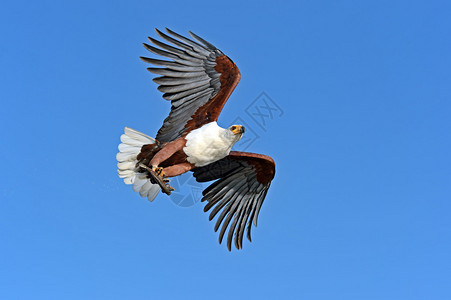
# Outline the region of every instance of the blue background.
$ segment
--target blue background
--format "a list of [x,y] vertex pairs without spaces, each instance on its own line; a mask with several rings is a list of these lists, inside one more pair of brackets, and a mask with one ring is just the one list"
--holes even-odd
[[[0,184],[0,299],[228,299],[232,298],[331,299],[451,299],[451,157],[451,83],[451,3],[447,1],[308,1],[11,1],[3,3],[0,12],[0,109],[2,174]],[[260,136],[247,150],[272,156],[277,163],[277,174],[263,206],[252,243],[245,241],[243,250],[229,253],[224,245],[220,245],[201,203],[182,208],[162,194],[152,203],[141,198],[117,177],[115,156],[124,125],[154,136],[169,110],[169,104],[163,100],[139,56],[148,54],[141,44],[148,35],[157,36],[152,28],[165,26],[184,34],[190,29],[215,45],[237,62],[243,77],[218,121],[223,127],[239,116]],[[262,130],[244,111],[263,90],[282,108],[283,116],[274,116]]]

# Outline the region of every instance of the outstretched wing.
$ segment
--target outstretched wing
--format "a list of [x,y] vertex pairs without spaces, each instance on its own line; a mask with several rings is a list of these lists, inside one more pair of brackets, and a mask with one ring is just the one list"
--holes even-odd
[[166,28],[168,35],[156,29],[160,37],[177,47],[173,47],[150,37],[148,38],[156,47],[144,43],[145,48],[155,54],[171,59],[172,61],[141,57],[142,61],[164,68],[148,68],[149,72],[163,76],[152,79],[159,85],[158,90],[164,93],[163,98],[171,101],[172,106],[170,114],[165,120],[156,137],[158,141],[163,143],[173,141],[184,134],[205,124],[217,120],[223,106],[240,80],[240,72],[234,63],[217,48],[191,32],[190,34],[197,42],[180,35]]
[[242,248],[243,237],[245,228],[247,225],[247,237],[251,242],[251,231],[252,221],[256,227],[260,209],[275,173],[275,164],[271,157],[258,154],[243,152],[232,151],[227,157],[206,166],[193,169],[193,176],[200,182],[204,182],[219,179],[203,191],[203,196],[202,201],[208,202],[204,208],[205,213],[212,208],[209,218],[211,220],[221,211],[215,226],[216,232],[222,223],[222,227],[219,236],[219,243],[221,243],[224,235],[230,222],[227,240],[227,246],[230,252],[234,232],[235,234],[234,242],[237,249]]

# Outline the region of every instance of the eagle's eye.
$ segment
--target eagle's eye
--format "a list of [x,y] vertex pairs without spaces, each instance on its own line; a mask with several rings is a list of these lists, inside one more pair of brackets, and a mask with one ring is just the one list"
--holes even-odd
[[233,131],[237,130],[236,129],[236,126],[232,126],[231,129]]

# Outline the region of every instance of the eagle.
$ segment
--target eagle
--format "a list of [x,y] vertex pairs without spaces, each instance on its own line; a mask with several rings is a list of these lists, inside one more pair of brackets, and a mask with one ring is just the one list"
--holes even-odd
[[204,208],[205,213],[211,209],[209,217],[210,221],[219,214],[214,228],[216,232],[222,224],[219,236],[220,245],[227,231],[227,247],[230,252],[233,239],[236,249],[242,249],[244,231],[250,242],[252,222],[256,227],[259,212],[275,174],[275,164],[272,158],[265,155],[231,150],[235,143],[240,140],[246,129],[241,125],[233,125],[227,128],[221,127],[216,123],[223,107],[237,85],[241,76],[237,67],[233,61],[216,47],[190,31],[188,38],[166,28],[166,33],[155,28],[156,32],[166,43],[151,37],[147,38],[153,45],[143,44],[147,50],[166,59],[159,59],[140,57],[143,61],[152,65],[148,69],[151,73],[161,75],[152,80],[158,84],[158,90],[163,93],[163,98],[171,102],[171,110],[155,138],[125,126],[117,156],[118,173],[125,183],[133,186],[133,190],[152,202],[161,191],[169,196],[174,189],[170,185],[170,178],[191,171],[197,182],[215,181],[203,191],[202,202],[207,202]]

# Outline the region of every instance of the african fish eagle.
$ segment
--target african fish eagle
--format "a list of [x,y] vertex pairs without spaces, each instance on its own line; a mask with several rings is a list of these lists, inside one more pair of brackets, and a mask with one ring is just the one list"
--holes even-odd
[[256,226],[259,212],[275,173],[275,164],[272,158],[265,155],[245,152],[231,151],[232,146],[241,138],[246,130],[242,125],[234,125],[224,129],[217,124],[218,117],[224,105],[240,80],[241,75],[235,63],[214,46],[190,31],[191,40],[166,28],[167,34],[155,29],[158,35],[172,46],[150,37],[150,41],[155,47],[144,43],[144,47],[152,53],[171,59],[165,60],[141,57],[143,61],[159,67],[149,67],[148,71],[162,76],[152,79],[159,85],[158,90],[164,93],[163,98],[172,102],[171,111],[154,139],[147,135],[127,127],[122,135],[117,156],[119,176],[124,179],[125,183],[133,186],[133,190],[152,202],[161,190],[169,195],[173,189],[169,184],[169,178],[191,171],[198,182],[216,181],[203,191],[202,201],[206,201],[205,212],[213,208],[209,217],[210,221],[220,212],[215,227],[216,232],[222,224],[219,236],[220,244],[228,227],[227,246],[230,252],[233,238],[236,249],[241,249],[245,230],[250,242],[252,222]]

